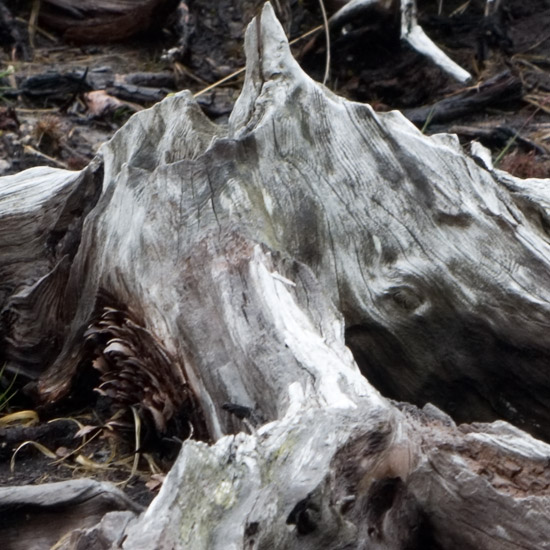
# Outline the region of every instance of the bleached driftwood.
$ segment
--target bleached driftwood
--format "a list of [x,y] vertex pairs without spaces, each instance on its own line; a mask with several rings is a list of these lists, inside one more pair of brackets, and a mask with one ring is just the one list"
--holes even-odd
[[460,82],[465,82],[472,78],[470,74],[451,59],[427,36],[417,19],[417,7],[416,0],[360,0],[350,0],[331,17],[330,22],[332,27],[340,27],[349,21],[353,21],[359,14],[363,14],[369,11],[387,13],[400,11],[400,36],[402,41],[406,43],[413,49],[431,61],[449,75]]
[[[213,125],[202,114],[189,93],[181,93],[133,117],[104,148],[92,165],[78,173],[39,169],[0,180],[0,256],[4,357],[10,366],[36,379],[36,398],[51,403],[70,391],[71,381],[91,370],[92,361],[102,374],[102,389],[120,407],[136,406],[161,432],[180,415],[206,441],[186,441],[156,500],[114,537],[110,515],[99,525],[73,533],[60,548],[189,549],[406,549],[537,549],[550,547],[550,447],[503,420],[548,440],[550,268],[547,182],[516,179],[478,164],[463,152],[453,135],[425,137],[399,113],[376,114],[368,105],[347,102],[309,79],[290,55],[288,43],[268,4],[246,33],[247,77],[227,129]],[[499,421],[458,426],[441,408],[460,421]]]

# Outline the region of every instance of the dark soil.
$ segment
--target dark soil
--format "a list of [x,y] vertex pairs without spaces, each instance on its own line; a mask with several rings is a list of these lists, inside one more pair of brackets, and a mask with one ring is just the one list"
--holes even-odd
[[[157,492],[163,477],[160,473],[153,475],[146,460],[142,458],[139,463],[139,468],[132,476],[132,467],[134,454],[130,444],[122,437],[107,430],[94,429],[85,436],[77,435],[79,428],[74,419],[61,418],[48,421],[43,421],[31,426],[15,425],[0,428],[0,485],[11,486],[52,482],[81,477],[87,477],[102,481],[109,481],[119,486],[137,503],[147,505]],[[164,463],[157,459],[156,465],[167,471],[170,464]],[[44,455],[45,450],[50,451],[55,457]],[[81,416],[80,421],[85,419]]]
[[[32,33],[32,2],[10,2],[11,12],[0,2],[0,175],[12,174],[38,164],[79,170],[91,160],[99,148],[135,111],[148,107],[172,91],[190,89],[208,116],[220,123],[226,121],[242,85],[242,73],[219,86],[203,92],[208,85],[240,69],[244,63],[242,44],[245,27],[263,4],[263,0],[218,0],[196,0],[180,4],[179,11],[119,43],[111,43],[117,35],[104,35],[105,41],[92,44],[73,44],[62,39],[72,29],[48,28],[44,17]],[[550,177],[550,0],[503,0],[500,13],[492,17],[484,17],[485,0],[443,0],[441,14],[436,13],[438,2],[419,0],[419,22],[440,48],[474,76],[468,84],[459,84],[400,42],[395,14],[370,11],[331,32],[331,74],[326,86],[342,96],[371,104],[376,110],[401,109],[426,133],[455,132],[464,143],[476,138],[492,150],[495,164],[521,177]],[[50,411],[38,425],[0,427],[0,485],[17,485],[88,476],[120,483],[130,477],[134,436],[116,437],[106,429],[80,450],[70,454],[85,441],[73,419],[44,423],[55,415]],[[288,35],[294,39],[322,23],[318,0],[281,0],[274,2]],[[319,81],[323,76],[326,52],[325,35],[319,31],[295,43],[292,51],[306,70]],[[142,457],[139,471],[124,488],[137,501],[146,504],[155,494],[144,485],[153,475]],[[25,440],[41,443],[60,458],[48,458],[29,444],[18,450],[13,473],[9,465],[15,451]],[[100,426],[105,421],[90,402],[84,416],[77,417],[81,423]],[[32,402],[17,401],[25,395],[22,389],[1,414],[32,406]],[[450,113],[438,103],[444,99],[451,103],[466,97],[463,107]],[[152,451],[156,461],[166,470],[171,461]],[[71,36],[86,40],[87,32],[72,32]],[[327,9],[334,10],[339,2],[326,0]],[[483,104],[475,101],[485,89],[486,99]],[[65,410],[64,417],[74,417],[75,411]],[[47,2],[42,2],[44,13],[48,15]]]

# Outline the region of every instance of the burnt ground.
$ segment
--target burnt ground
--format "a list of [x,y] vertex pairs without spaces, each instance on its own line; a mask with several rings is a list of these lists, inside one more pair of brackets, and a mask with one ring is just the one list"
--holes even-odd
[[[174,438],[154,446],[141,444],[138,450],[138,460],[134,466],[135,448],[135,435],[132,429],[118,429],[115,422],[109,422],[107,411],[102,405],[90,403],[85,410],[70,413],[66,416],[55,416],[50,410],[47,414],[39,411],[37,416],[30,418],[30,413],[38,413],[24,408],[22,401],[23,392],[19,391],[0,414],[0,486],[13,486],[44,483],[86,477],[113,483],[123,490],[137,503],[147,505],[157,492],[181,445],[180,441]],[[13,418],[22,413],[23,417],[19,422]]]
[[[99,147],[134,113],[178,90],[190,88],[208,116],[219,123],[226,121],[242,84],[242,73],[211,89],[207,86],[239,70],[244,64],[242,41],[246,25],[264,3],[259,0],[218,0],[214,9],[211,1],[163,2],[167,13],[148,13],[118,20],[111,14],[57,12],[43,0],[38,14],[30,1],[0,2],[0,175],[11,174],[33,166],[44,165],[80,170],[92,159]],[[454,60],[473,75],[471,82],[459,84],[400,42],[397,15],[372,8],[331,30],[331,71],[327,86],[336,93],[357,101],[368,102],[377,110],[399,109],[426,133],[455,132],[464,144],[477,139],[492,150],[494,164],[521,177],[550,177],[550,0],[502,0],[500,12],[486,17],[484,0],[443,0],[441,14],[436,0],[419,0],[419,21],[429,36]],[[18,423],[0,428],[0,485],[35,483],[85,476],[122,483],[130,477],[134,453],[132,429],[122,438],[103,426],[109,419],[94,402],[75,409],[39,411],[41,421],[30,426]],[[292,49],[305,70],[318,81],[323,79],[326,51],[323,31],[299,38],[322,23],[318,0],[281,0],[273,1],[290,39],[298,39]],[[139,470],[124,487],[132,497],[145,504],[152,498],[162,471],[167,471],[180,443],[173,440],[169,452],[150,449],[158,471],[141,455]],[[18,391],[0,415],[33,407],[25,397],[23,380],[17,380]],[[10,462],[17,447],[28,441],[40,443],[57,457],[47,457],[29,442],[18,451],[11,472]],[[325,1],[329,14],[337,8],[338,1]],[[61,416],[69,419],[47,422]],[[4,386],[10,381],[0,375]]]
[[[119,486],[136,502],[145,505],[149,503],[162,482],[162,474],[155,474],[153,478],[151,472],[145,469],[148,465],[142,461],[141,468],[132,476],[133,454],[125,443],[112,437],[107,441],[104,435],[85,444],[82,437],[75,437],[78,430],[77,426],[72,420],[58,419],[50,422],[42,422],[32,426],[15,426],[0,428],[0,486],[13,486],[44,483],[84,477],[92,478],[101,481],[109,481]],[[44,455],[44,448],[52,452],[56,457]],[[43,445],[42,450],[34,444]]]

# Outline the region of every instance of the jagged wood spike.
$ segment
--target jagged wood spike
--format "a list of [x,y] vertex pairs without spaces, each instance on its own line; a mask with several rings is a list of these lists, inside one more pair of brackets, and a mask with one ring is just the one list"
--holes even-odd
[[[550,499],[549,445],[528,435],[519,427],[548,440],[550,265],[546,180],[519,180],[481,165],[464,153],[454,136],[424,136],[398,113],[375,113],[369,106],[348,102],[311,80],[296,63],[270,5],[246,32],[247,73],[243,91],[226,128],[211,125],[186,92],[134,116],[95,159],[104,172],[92,210],[65,210],[80,220],[76,251],[70,258],[60,323],[54,324],[60,344],[36,383],[39,398],[54,401],[69,391],[72,378],[91,361],[85,335],[91,325],[101,336],[134,339],[117,326],[129,311],[151,337],[151,357],[174,357],[169,372],[193,398],[210,443],[186,441],[158,496],[144,514],[135,517],[115,539],[104,523],[74,536],[84,541],[102,538],[127,549],[176,548],[210,549],[427,548],[548,548]],[[24,263],[6,261],[14,251],[0,241],[6,305],[13,293],[47,275],[57,264],[54,249],[31,248],[40,262],[31,270],[31,253]],[[32,187],[36,173],[18,175],[21,196],[29,192],[28,225],[52,233],[56,216],[36,218],[42,207],[61,211],[68,195],[62,185]],[[79,190],[92,168],[75,175],[48,170],[41,175]],[[164,362],[151,363],[152,392],[162,391]],[[229,403],[255,412],[257,426],[226,410]],[[25,347],[8,325],[0,334],[11,350]],[[109,295],[116,313],[104,317],[102,305]],[[35,321],[37,338],[45,329],[44,319]]]

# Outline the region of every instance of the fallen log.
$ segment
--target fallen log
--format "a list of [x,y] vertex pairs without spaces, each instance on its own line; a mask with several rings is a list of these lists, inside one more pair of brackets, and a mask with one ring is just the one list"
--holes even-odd
[[404,110],[403,114],[416,125],[421,126],[427,121],[435,124],[452,121],[458,118],[479,112],[489,106],[507,105],[522,98],[523,90],[520,78],[506,71],[478,85],[471,87],[452,96],[443,99],[434,104],[411,109]]
[[82,172],[36,169],[0,179],[0,256],[3,359],[9,369],[33,379],[36,399],[46,405],[68,396],[75,379],[95,384],[119,411],[134,407],[154,429],[196,438],[186,441],[156,500],[115,534],[109,513],[96,526],[71,533],[58,548],[252,548],[531,549],[550,548],[549,445],[525,432],[549,441],[549,378],[550,248],[547,180],[520,180],[481,165],[464,153],[453,135],[424,136],[398,112],[376,114],[369,106],[346,101],[309,79],[292,57],[285,36],[268,3],[246,32],[247,76],[227,128],[210,123],[185,91],[133,116]]
[[64,40],[76,43],[103,43],[121,41],[144,31],[159,28],[178,5],[178,0],[46,0],[40,11],[40,19],[41,23],[62,33]]
[[[93,526],[100,522],[106,514],[111,514],[110,518],[116,518],[119,529],[143,509],[126,497],[123,492],[110,484],[97,482],[92,480],[83,479],[33,486],[0,488],[0,529],[3,547],[12,550],[19,550],[51,548],[71,531]],[[111,533],[116,533],[116,529],[111,527]]]

